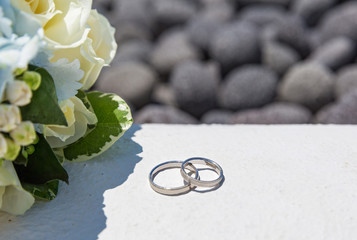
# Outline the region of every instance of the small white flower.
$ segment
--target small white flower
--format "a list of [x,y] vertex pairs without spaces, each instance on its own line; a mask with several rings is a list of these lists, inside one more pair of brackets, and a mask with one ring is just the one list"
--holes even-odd
[[1,178],[0,185],[0,210],[7,212],[11,214],[18,215],[24,214],[34,203],[34,197],[28,192],[23,189],[17,175],[12,162],[8,161],[3,161],[0,167],[0,174]]
[[67,120],[68,126],[52,125],[40,125],[39,131],[41,131],[52,148],[60,148],[68,145],[75,142],[86,134],[88,129],[87,125],[92,125],[97,123],[97,119],[95,114],[87,109],[83,103],[78,97],[73,97],[60,103],[61,108]]
[[5,155],[4,156],[5,159],[10,161],[14,161],[17,157],[21,149],[22,148],[18,145],[12,140],[8,138],[5,138],[5,139],[7,146],[7,151]]
[[26,146],[32,143],[36,138],[36,133],[34,127],[34,125],[29,121],[23,121],[25,122],[21,122],[14,130],[13,129],[10,133],[11,138],[14,140],[17,145]]
[[8,104],[0,104],[0,131],[7,132],[8,132],[16,128],[16,127],[21,121],[21,116],[19,108],[17,106]]
[[16,80],[9,83],[6,88],[6,97],[10,102],[11,103],[18,106],[23,106],[29,104],[31,100],[32,96],[32,91],[30,87],[26,82],[17,80]]

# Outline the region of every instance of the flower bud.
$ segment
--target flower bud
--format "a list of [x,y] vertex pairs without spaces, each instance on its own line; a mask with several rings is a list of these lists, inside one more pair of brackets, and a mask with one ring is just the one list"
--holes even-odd
[[21,147],[15,144],[11,139],[5,138],[7,145],[7,151],[4,157],[7,161],[8,160],[12,161],[16,159],[21,149]]
[[7,148],[7,143],[5,138],[1,133],[0,136],[0,160],[2,157],[3,159],[7,151],[8,147]]
[[36,133],[33,125],[32,122],[28,121],[23,121],[25,122],[22,122],[14,129],[10,132],[10,135],[17,145],[24,146],[28,145],[33,143],[36,138]]
[[41,75],[39,73],[32,71],[26,71],[23,76],[23,80],[29,85],[31,89],[35,91],[36,90],[38,89],[41,83]]
[[0,131],[7,132],[8,132],[14,129],[21,121],[21,116],[20,111],[18,107],[14,105],[4,104],[0,104]]
[[18,106],[23,106],[28,104],[31,100],[32,96],[32,92],[29,85],[27,84],[23,81],[16,80],[9,83],[6,88],[6,97],[10,102],[10,103],[14,104]]

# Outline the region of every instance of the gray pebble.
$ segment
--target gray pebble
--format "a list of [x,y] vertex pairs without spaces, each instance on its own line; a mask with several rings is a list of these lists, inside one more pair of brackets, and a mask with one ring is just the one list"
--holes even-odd
[[342,97],[338,102],[330,105],[326,107],[319,111],[316,117],[316,123],[333,124],[357,124],[357,91],[356,89],[350,92]]
[[152,95],[152,100],[157,103],[170,106],[175,106],[176,108],[177,104],[175,98],[174,92],[172,88],[169,84],[165,83],[161,83],[157,84]]
[[282,75],[292,66],[298,62],[300,58],[297,52],[293,49],[283,44],[276,42],[267,41],[263,46],[262,55],[262,62],[268,67],[277,73],[277,74]]
[[340,70],[337,75],[336,88],[335,87],[336,93],[337,94],[335,94],[337,98],[341,98],[341,97],[349,92],[354,90],[357,89],[357,65],[352,65],[345,67]]
[[306,108],[300,105],[295,104],[291,103],[277,102],[269,105],[261,109],[256,109],[239,112],[232,117],[232,122],[236,124],[238,123],[251,124],[300,124],[309,123],[312,117],[312,113]]
[[330,40],[316,49],[310,56],[310,60],[318,62],[334,70],[335,70],[353,61],[356,55],[355,43],[348,38],[341,36],[342,37],[337,37]]
[[234,15],[234,10],[233,6],[226,1],[222,0],[215,0],[211,2],[207,2],[198,14],[199,16],[209,20],[211,20],[223,22],[230,20]]
[[321,21],[321,38],[324,42],[339,36],[345,36],[356,42],[357,40],[357,1],[349,1],[338,6],[334,8],[325,14],[323,19]]
[[244,5],[253,4],[267,4],[278,5],[287,6],[294,0],[232,0],[240,4]]
[[220,105],[224,108],[228,109],[235,110],[250,108],[260,107],[270,102],[274,99],[276,86],[278,81],[277,77],[274,72],[267,68],[261,66],[251,65],[246,66],[242,67],[235,70],[228,75],[225,81],[222,85],[220,89],[218,97]]
[[213,35],[212,40],[210,46],[210,53],[212,57],[220,63],[224,71],[228,71],[233,68],[240,65],[248,63],[253,63],[258,61],[260,56],[260,45],[259,34],[256,27],[250,23],[242,22],[235,22],[231,24],[228,24]]
[[134,118],[135,123],[139,124],[148,123],[155,123],[176,124],[197,124],[198,122],[195,118],[184,112],[176,108],[168,106],[154,105],[148,105],[139,111],[138,111]]
[[152,65],[160,72],[165,74],[170,72],[175,66],[181,62],[191,59],[196,59],[200,58],[200,54],[196,48],[189,42],[188,37],[185,31],[177,30],[172,31],[168,32],[161,36],[157,44],[154,48],[151,53],[150,60]]
[[307,35],[307,31],[301,18],[297,16],[292,15],[287,17],[286,17],[284,21],[278,22],[280,23],[276,25],[277,31],[277,38],[279,41],[288,45],[295,49],[303,57],[307,56],[310,50],[309,49],[309,41]]
[[201,119],[201,122],[207,124],[231,124],[232,120],[233,113],[229,111],[217,109],[213,110],[212,110],[204,114]]
[[171,75],[170,81],[174,91],[176,101],[180,108],[193,115],[198,117],[199,116],[216,106],[216,90],[220,81],[218,71],[217,65],[213,64],[205,64],[195,61],[186,61],[176,66]]
[[150,0],[113,0],[114,5],[115,17],[116,21],[120,23],[129,23],[134,24],[145,27],[151,30],[155,21],[153,16],[151,7]]
[[333,6],[336,1],[337,0],[294,0],[292,6],[292,11],[302,17],[308,25],[312,26],[316,25],[325,12],[331,7]]
[[133,40],[122,43],[118,48],[117,53],[111,64],[111,66],[116,66],[121,63],[124,62],[133,61],[142,62],[144,63],[148,61],[148,58],[151,51],[151,43],[145,40]]
[[115,93],[122,97],[125,100],[127,100],[137,107],[140,107],[148,103],[150,99],[152,91],[157,80],[155,72],[145,64],[133,62],[126,62],[128,63],[123,63],[114,68],[112,68],[108,71],[103,74],[100,80],[97,84],[98,89],[105,92],[110,92]]
[[268,25],[274,24],[275,25],[279,23],[280,22],[285,20],[285,16],[286,14],[285,9],[279,6],[269,5],[251,5],[243,9],[240,13],[240,19],[244,21],[248,21],[255,24],[260,27],[264,27]]
[[117,42],[119,45],[127,41],[135,40],[139,39],[140,40],[148,40],[152,39],[152,34],[151,30],[146,27],[138,25],[139,24],[130,23],[126,23],[116,22],[112,25],[116,28],[115,34],[115,38]]
[[296,65],[288,71],[283,80],[279,88],[279,96],[282,100],[296,103],[301,104],[309,108],[314,111],[320,108],[333,100],[333,90],[335,82],[334,76],[327,68],[322,65],[315,63],[301,63],[303,64]]
[[187,27],[187,31],[189,38],[189,39],[194,45],[203,50],[208,50],[209,45],[211,40],[211,36],[224,25],[224,23],[213,18],[210,18],[199,16],[195,18],[194,18],[189,22]]
[[153,9],[153,13],[158,24],[162,25],[165,27],[171,26],[179,24],[183,24],[196,14],[196,6],[193,1],[187,0],[153,0],[152,3]]

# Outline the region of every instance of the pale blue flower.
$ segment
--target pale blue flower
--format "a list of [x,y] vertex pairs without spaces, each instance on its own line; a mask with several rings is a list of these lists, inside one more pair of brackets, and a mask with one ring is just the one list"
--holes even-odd
[[9,0],[1,0],[0,3],[0,102],[3,98],[3,94],[7,83],[14,80],[13,71],[19,68],[23,69],[27,67],[30,60],[36,56],[39,50],[43,45],[42,39],[43,37],[43,29],[38,21],[27,14],[16,9],[11,6]]

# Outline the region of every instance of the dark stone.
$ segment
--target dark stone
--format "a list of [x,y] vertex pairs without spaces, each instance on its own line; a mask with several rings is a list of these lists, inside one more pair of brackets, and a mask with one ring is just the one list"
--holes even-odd
[[277,34],[277,40],[290,46],[300,53],[299,54],[303,57],[307,56],[309,53],[309,42],[308,40],[306,27],[305,27],[303,22],[300,17],[295,16],[291,15],[291,16],[285,18],[285,20],[276,25],[277,31],[276,36]]
[[153,9],[153,13],[158,24],[164,27],[169,27],[180,24],[183,24],[196,14],[197,7],[194,1],[186,0],[153,0],[152,3]]
[[263,45],[262,56],[262,60],[265,65],[277,73],[277,74],[282,75],[292,66],[298,62],[300,58],[297,52],[293,49],[288,46],[285,45],[280,43],[269,41],[268,41]]
[[282,100],[295,103],[304,105],[314,111],[318,110],[320,108],[333,100],[333,90],[335,82],[334,76],[327,68],[322,65],[315,63],[305,63],[296,65],[288,71],[279,87],[279,96]]
[[180,110],[173,107],[157,105],[148,105],[139,111],[138,111],[134,118],[135,123],[139,124],[148,123],[155,123],[176,124],[197,124],[198,122],[195,118],[184,112]]
[[334,70],[338,69],[343,66],[353,61],[356,55],[356,50],[354,42],[348,38],[341,36],[343,37],[338,37],[330,40],[325,43],[319,47],[314,51],[310,57],[310,60],[318,62]]
[[111,64],[111,66],[115,66],[121,63],[131,61],[141,62],[145,63],[149,61],[148,60],[151,50],[152,47],[150,42],[143,40],[133,40],[122,43],[118,48],[117,53]]
[[152,65],[160,72],[164,74],[168,73],[178,64],[184,61],[192,59],[196,59],[200,58],[200,54],[194,46],[189,42],[188,37],[185,31],[179,30],[174,30],[166,33],[162,35],[153,50],[152,49],[150,60]]
[[333,124],[357,124],[357,91],[356,89],[346,94],[336,103],[330,105],[324,108],[318,112],[316,119],[316,123]]
[[232,118],[232,123],[256,124],[300,124],[309,123],[312,117],[311,112],[306,108],[300,105],[289,103],[278,102],[268,105],[261,109],[256,109],[239,112]]
[[126,23],[116,22],[112,25],[116,28],[115,34],[115,38],[116,40],[119,45],[127,41],[136,40],[149,40],[153,38],[151,30],[146,27],[133,23]]
[[236,110],[250,108],[260,107],[270,102],[274,99],[276,86],[278,81],[277,77],[275,73],[269,69],[261,66],[253,65],[249,65],[242,67],[235,70],[228,75],[225,81],[222,85],[219,94],[219,102],[222,107],[227,109]]
[[335,94],[337,98],[341,98],[341,97],[349,92],[354,90],[357,89],[357,65],[351,65],[346,67],[345,67],[340,70],[337,75],[336,87],[335,89],[336,94]]
[[242,21],[248,21],[260,27],[264,27],[268,25],[275,24],[273,25],[280,24],[278,23],[285,20],[285,16],[286,14],[285,9],[279,6],[265,5],[250,5],[252,6],[248,6],[241,11],[239,16]]
[[97,84],[98,89],[104,92],[110,92],[115,93],[122,97],[124,100],[128,100],[130,102],[136,107],[140,107],[148,103],[150,99],[152,91],[157,80],[155,72],[150,68],[148,66],[141,63],[131,62],[126,62],[128,63],[123,63],[114,68],[110,68],[110,71],[106,71],[102,76],[100,80]]
[[180,108],[193,115],[198,117],[209,110],[214,108],[216,105],[216,90],[220,81],[217,66],[213,64],[208,64],[206,65],[196,61],[186,61],[177,66],[172,73],[170,81],[174,91],[176,101]]
[[232,123],[232,119],[233,113],[229,111],[217,109],[213,110],[212,110],[204,114],[201,119],[201,122],[207,124],[230,124]]
[[228,71],[233,68],[242,64],[258,62],[260,57],[260,45],[259,34],[257,28],[252,24],[245,22],[233,22],[235,23],[228,24],[213,35],[212,40],[210,46],[210,55],[221,64],[224,71]]
[[349,1],[338,6],[326,13],[321,21],[321,40],[324,42],[339,36],[345,36],[356,42],[357,40],[357,1]]
[[309,26],[313,26],[317,24],[320,19],[327,10],[333,6],[336,1],[337,0],[295,0],[292,5],[292,11],[297,14],[301,16]]

